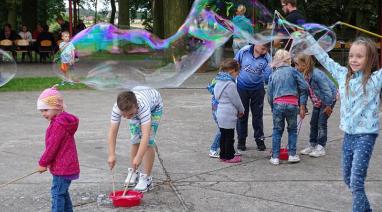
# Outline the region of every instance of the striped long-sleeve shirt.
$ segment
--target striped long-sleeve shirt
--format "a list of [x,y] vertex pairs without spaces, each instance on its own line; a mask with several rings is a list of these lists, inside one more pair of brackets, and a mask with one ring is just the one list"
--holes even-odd
[[[158,110],[163,108],[163,104],[162,99],[160,93],[156,90],[152,88],[140,86],[141,87],[136,87],[132,89],[132,90],[136,96],[138,105],[138,109],[137,114],[131,119],[139,120],[141,124],[142,125],[147,123],[151,121],[151,112],[155,110]],[[112,110],[111,118],[111,122],[114,123],[118,123],[121,121],[122,113],[120,109],[118,108],[117,103],[115,103]]]

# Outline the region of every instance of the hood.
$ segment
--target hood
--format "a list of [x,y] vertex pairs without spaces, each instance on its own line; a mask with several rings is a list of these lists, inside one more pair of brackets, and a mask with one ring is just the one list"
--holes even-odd
[[54,121],[61,125],[62,126],[72,135],[74,135],[77,130],[79,122],[79,119],[75,116],[64,111],[58,115],[54,117],[52,121]]

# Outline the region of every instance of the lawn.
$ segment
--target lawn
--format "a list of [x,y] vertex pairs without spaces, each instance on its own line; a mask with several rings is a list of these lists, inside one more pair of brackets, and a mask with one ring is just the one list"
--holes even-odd
[[4,86],[0,87],[0,92],[17,91],[40,91],[46,88],[51,87],[56,84],[60,84],[58,88],[61,90],[67,90],[86,89],[90,89],[85,85],[80,83],[76,83],[72,85],[68,83],[64,83],[62,86],[62,79],[61,79],[57,77],[30,77],[26,78],[15,78],[10,81],[6,84]]

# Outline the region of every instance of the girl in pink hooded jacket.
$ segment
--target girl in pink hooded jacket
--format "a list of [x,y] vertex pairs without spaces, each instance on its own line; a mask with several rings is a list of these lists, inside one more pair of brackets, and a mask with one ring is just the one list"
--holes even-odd
[[62,96],[55,86],[44,90],[39,97],[37,103],[37,108],[41,113],[43,117],[50,121],[49,126],[46,131],[45,142],[45,150],[40,159],[38,170],[40,173],[45,172],[48,167],[53,177],[51,190],[52,198],[52,211],[73,211],[72,204],[69,193],[69,188],[71,181],[79,178],[80,171],[74,135],[78,127],[79,119],[75,116],[64,111],[64,105]]

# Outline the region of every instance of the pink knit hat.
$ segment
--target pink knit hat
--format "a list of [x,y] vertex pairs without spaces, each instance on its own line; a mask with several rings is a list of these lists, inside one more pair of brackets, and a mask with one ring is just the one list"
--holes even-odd
[[57,90],[56,85],[51,88],[48,88],[43,91],[38,98],[37,103],[37,108],[38,110],[45,109],[60,109],[58,110],[64,109],[63,98],[60,92]]

